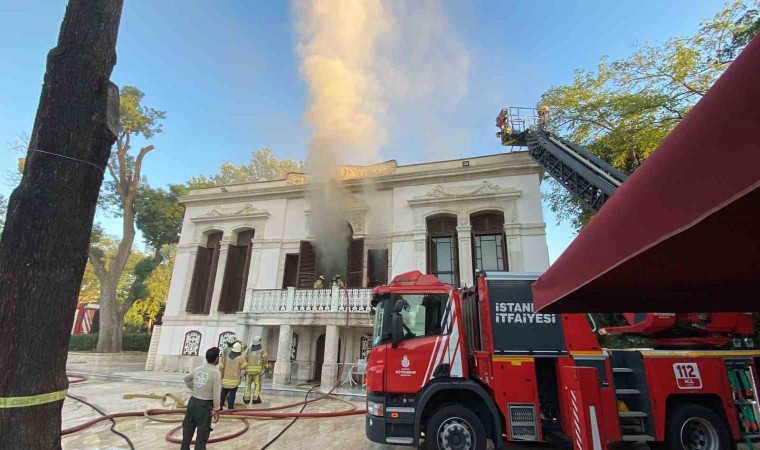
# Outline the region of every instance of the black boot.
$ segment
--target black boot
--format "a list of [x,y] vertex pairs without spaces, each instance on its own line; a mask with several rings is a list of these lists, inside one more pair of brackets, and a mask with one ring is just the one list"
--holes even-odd
[[251,399],[249,398],[245,398],[244,396],[243,400],[244,404],[249,404],[251,403]]
[[253,399],[252,402],[254,404],[258,404],[262,403],[261,399],[259,398],[255,398],[257,399]]

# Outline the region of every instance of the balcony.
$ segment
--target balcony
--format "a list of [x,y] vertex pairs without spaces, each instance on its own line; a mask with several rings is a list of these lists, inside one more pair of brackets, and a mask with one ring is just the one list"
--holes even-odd
[[356,288],[340,289],[336,287],[329,289],[297,289],[292,288],[271,290],[263,289],[247,289],[243,312],[254,313],[299,312],[324,313],[345,312],[347,308],[350,313],[369,313],[372,289],[368,288]]

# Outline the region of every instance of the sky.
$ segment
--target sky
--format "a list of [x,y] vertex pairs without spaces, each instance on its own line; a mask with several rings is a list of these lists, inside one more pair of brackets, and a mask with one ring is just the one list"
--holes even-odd
[[[305,159],[311,131],[304,124],[303,115],[308,103],[306,86],[299,70],[294,12],[289,1],[125,0],[117,47],[118,60],[111,79],[118,85],[135,85],[145,93],[144,104],[167,112],[163,133],[152,139],[156,149],[145,160],[144,173],[152,187],[181,183],[199,174],[211,175],[222,162],[247,163],[252,152],[266,145],[280,158]],[[398,113],[388,130],[389,138],[379,153],[382,160],[396,159],[401,164],[493,154],[505,151],[496,137],[494,119],[504,106],[534,106],[548,88],[572,82],[574,69],[593,69],[604,55],[613,59],[628,56],[637,43],[662,42],[673,36],[693,34],[701,22],[715,14],[724,2],[716,0],[526,1],[441,1],[441,9],[447,20],[447,32],[437,41],[456,40],[464,46],[469,62],[464,93],[455,105],[440,111],[417,108]],[[60,0],[0,0],[0,179],[16,168],[19,154],[5,148],[22,132],[31,133],[42,84],[47,52],[54,47],[67,2]],[[550,259],[553,263],[576,235],[568,224],[560,223],[544,204]],[[119,229],[117,221],[99,215],[97,219],[115,234]],[[0,194],[9,195],[13,187],[0,180]]]

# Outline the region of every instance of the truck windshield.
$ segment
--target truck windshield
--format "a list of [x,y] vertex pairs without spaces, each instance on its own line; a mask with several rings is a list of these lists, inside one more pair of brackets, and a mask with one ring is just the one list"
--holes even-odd
[[401,312],[402,317],[405,330],[405,336],[407,339],[417,337],[436,335],[442,334],[442,320],[446,304],[447,297],[442,294],[399,294],[392,300],[394,302],[399,299],[404,300],[404,307]]
[[377,345],[382,342],[383,336],[383,326],[385,314],[385,307],[388,300],[386,300],[378,303],[375,307],[375,321],[374,325],[372,345],[373,347]]

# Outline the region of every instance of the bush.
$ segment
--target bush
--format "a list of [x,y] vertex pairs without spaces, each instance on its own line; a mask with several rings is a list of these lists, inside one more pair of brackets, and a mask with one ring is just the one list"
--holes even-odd
[[[149,348],[150,344],[151,335],[146,333],[135,333],[131,334],[124,334],[122,342],[123,351],[132,351],[147,352]],[[90,334],[71,335],[69,345],[69,351],[94,351],[97,344],[99,334],[90,333]]]
[[90,351],[94,350],[97,344],[98,338],[98,334],[79,334],[70,336],[69,347],[69,351]]

